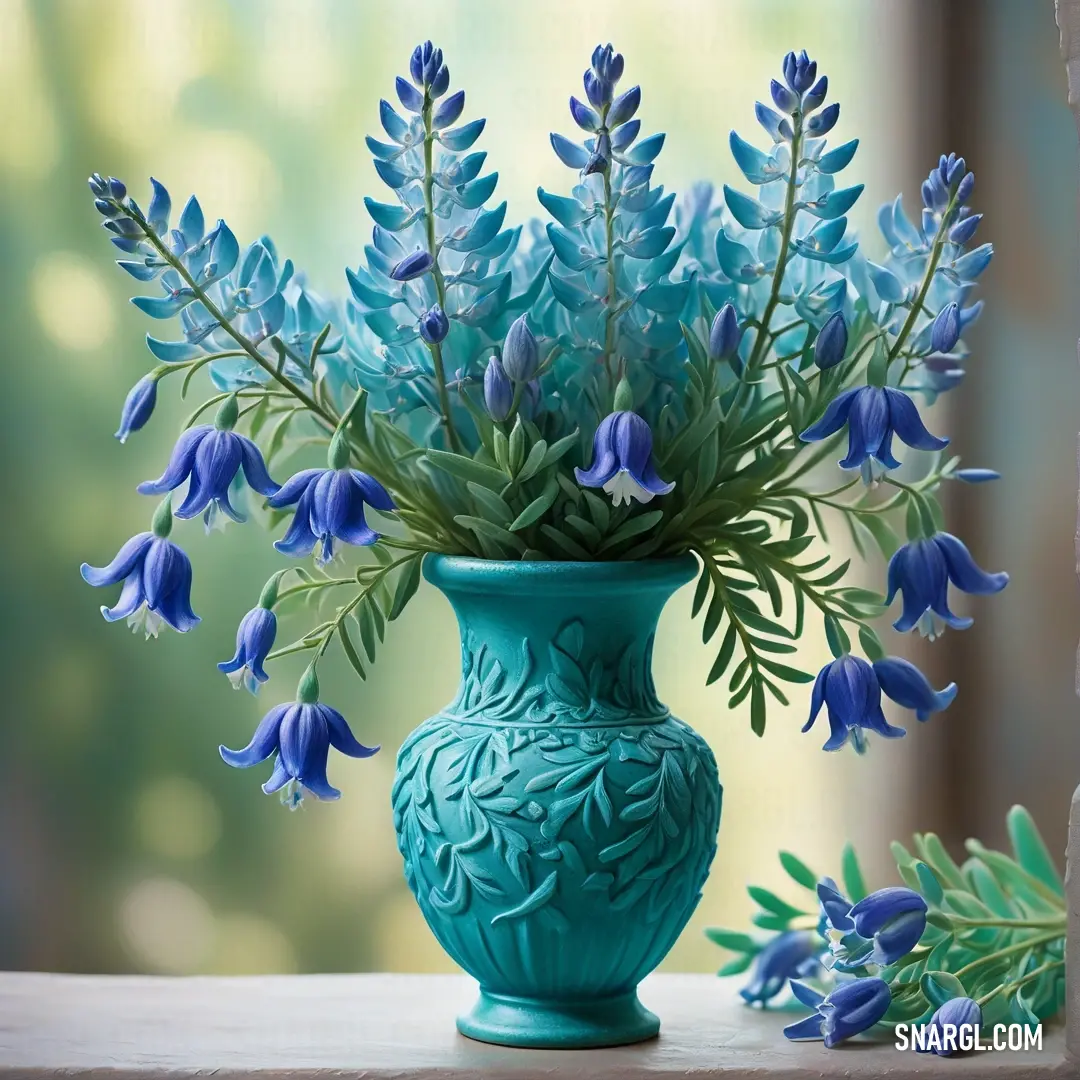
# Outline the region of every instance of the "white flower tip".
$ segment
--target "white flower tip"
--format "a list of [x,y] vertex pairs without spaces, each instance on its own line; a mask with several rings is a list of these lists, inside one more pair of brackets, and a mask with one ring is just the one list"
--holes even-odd
[[643,487],[625,469],[621,469],[603,485],[603,490],[610,495],[614,506],[618,507],[624,502],[629,505],[633,500],[643,504],[653,500],[654,493]]

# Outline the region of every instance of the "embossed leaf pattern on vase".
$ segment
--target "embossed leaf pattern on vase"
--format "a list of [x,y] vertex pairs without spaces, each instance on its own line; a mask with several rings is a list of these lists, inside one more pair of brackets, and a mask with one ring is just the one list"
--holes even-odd
[[[556,1000],[623,995],[660,962],[691,915],[715,851],[721,795],[714,758],[704,741],[657,700],[650,669],[657,606],[647,605],[618,642],[595,634],[588,615],[570,611],[547,641],[532,637],[509,644],[475,632],[462,620],[463,681],[452,705],[420,726],[401,748],[392,800],[407,880],[440,944],[490,992]],[[556,597],[547,603],[586,607],[572,597]],[[491,605],[513,602],[493,595]]]

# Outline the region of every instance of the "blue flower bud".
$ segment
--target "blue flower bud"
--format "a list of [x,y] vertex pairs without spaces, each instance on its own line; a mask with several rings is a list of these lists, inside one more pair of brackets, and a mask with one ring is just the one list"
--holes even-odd
[[962,245],[968,242],[973,236],[983,216],[982,214],[975,214],[964,218],[951,228],[949,235],[949,241],[955,244]]
[[437,99],[445,93],[449,86],[450,73],[448,67],[444,64],[439,70],[430,85],[430,93],[433,99]]
[[110,176],[108,179],[109,192],[112,198],[118,201],[122,201],[125,197],[127,193],[127,189],[123,182],[116,178]]
[[962,205],[968,202],[973,191],[975,182],[974,173],[968,172],[960,182],[957,189],[957,200],[958,204]]
[[502,349],[502,367],[506,375],[515,383],[525,383],[530,381],[536,373],[539,363],[539,351],[537,341],[527,322],[527,317],[523,313],[509,328]]
[[582,129],[589,132],[595,132],[600,125],[600,117],[593,109],[579,101],[576,97],[571,96],[569,100],[570,112],[575,123]]
[[635,86],[614,100],[607,117],[607,125],[609,129],[613,129],[630,120],[636,112],[640,104],[641,96],[640,86]]
[[157,379],[152,375],[147,375],[137,382],[128,393],[123,406],[119,428],[114,436],[123,444],[132,432],[140,430],[146,423],[152,414],[156,403]]
[[848,342],[848,329],[842,313],[837,311],[824,324],[815,342],[814,360],[819,369],[826,370],[841,362],[846,354]]
[[390,277],[398,281],[408,281],[413,280],[429,272],[434,264],[434,260],[429,252],[422,250],[417,250],[398,262],[390,271]]
[[778,109],[790,115],[797,111],[799,104],[799,99],[794,93],[774,78],[769,85],[772,98]]
[[817,137],[827,134],[835,125],[839,117],[840,107],[838,103],[833,103],[808,120],[806,129],[810,135]]
[[269,677],[265,671],[263,665],[273,646],[277,630],[277,619],[272,609],[260,604],[244,616],[237,630],[234,657],[218,664],[219,670],[228,675],[235,690],[244,685],[254,695],[257,691],[260,683],[267,681]]
[[805,96],[803,102],[803,111],[807,114],[814,111],[822,105],[827,94],[828,86],[828,77],[823,75]]
[[582,171],[586,175],[605,172],[609,170],[611,163],[611,144],[609,135],[605,132],[601,132],[597,137],[595,149],[588,159]]
[[410,74],[414,82],[419,85],[423,83],[424,51],[426,49],[429,56],[432,48],[430,40],[423,45],[418,45],[414,50],[410,59]]
[[109,188],[107,183],[103,177],[98,173],[94,173],[88,179],[88,184],[93,194],[99,198],[107,195]]
[[94,207],[99,213],[108,218],[115,217],[118,211],[113,203],[104,198],[98,198],[94,200]]
[[954,473],[954,478],[963,482],[971,484],[978,484],[993,481],[1001,478],[1001,474],[993,470],[978,468],[972,468],[968,469],[960,469]]
[[948,187],[952,187],[966,173],[966,161],[961,157],[950,161],[945,172],[945,181]]
[[595,107],[599,109],[610,100],[610,85],[597,78],[591,70],[587,70],[584,74],[583,79],[584,86],[588,100]]
[[430,344],[437,344],[442,342],[447,335],[449,328],[449,320],[442,308],[437,303],[420,317],[419,324],[419,332],[424,341]]
[[731,303],[726,303],[715,316],[711,326],[709,338],[709,352],[711,357],[718,360],[729,359],[737,350],[741,340],[742,332],[739,325],[737,312]]
[[941,309],[934,321],[932,330],[931,341],[932,348],[935,352],[948,353],[952,351],[959,339],[961,331],[958,306],[957,302],[951,302]]
[[934,1013],[930,1021],[913,1040],[914,1049],[921,1053],[931,1052],[939,1056],[950,1056],[958,1050],[972,1049],[975,1038],[982,1024],[982,1009],[976,1001],[968,997],[956,997],[944,1002]]
[[459,90],[444,101],[435,111],[432,118],[432,125],[437,128],[443,128],[453,124],[460,116],[464,106],[465,94],[463,90]]
[[503,421],[509,413],[513,399],[513,387],[498,358],[493,357],[489,360],[484,377],[484,391],[485,403],[489,413],[494,420]]

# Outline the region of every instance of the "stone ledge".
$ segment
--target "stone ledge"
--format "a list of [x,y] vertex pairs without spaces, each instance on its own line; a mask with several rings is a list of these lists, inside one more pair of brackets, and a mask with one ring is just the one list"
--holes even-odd
[[378,975],[158,978],[9,973],[0,975],[0,1077],[107,1076],[114,1080],[191,1076],[292,1078],[353,1076],[402,1080],[531,1080],[591,1077],[629,1080],[711,1076],[805,1080],[827,1076],[862,1078],[990,1077],[1011,1080],[1080,1077],[1080,1066],[1066,1062],[1063,1026],[1045,1027],[1042,1051],[967,1054],[952,1060],[896,1050],[890,1045],[852,1042],[829,1052],[819,1043],[789,1043],[780,1033],[790,1014],[749,1009],[738,1002],[732,982],[705,975],[654,975],[641,983],[640,999],[663,1020],[659,1038],[635,1046],[585,1051],[512,1050],[475,1042],[457,1034],[453,1019],[472,1004],[476,985],[465,976]]

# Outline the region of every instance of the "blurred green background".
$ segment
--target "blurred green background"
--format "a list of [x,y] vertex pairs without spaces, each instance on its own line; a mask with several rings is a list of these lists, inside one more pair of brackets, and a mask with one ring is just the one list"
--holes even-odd
[[[912,201],[939,149],[960,149],[979,175],[978,203],[999,253],[985,280],[991,311],[973,336],[972,376],[932,427],[949,427],[970,463],[1000,468],[1006,480],[963,496],[950,511],[956,529],[990,570],[1008,566],[1014,583],[995,603],[979,603],[975,629],[937,644],[931,670],[963,681],[957,705],[898,745],[876,746],[866,760],[820,753],[820,735],[799,736],[805,701],[773,711],[764,741],[751,736],[746,715],[727,715],[723,687],[703,687],[711,659],[688,620],[689,596],[678,596],[665,616],[656,658],[660,694],[713,743],[726,790],[719,854],[699,912],[665,966],[708,971],[722,959],[699,930],[748,917],[747,880],[781,887],[776,848],[796,850],[820,872],[834,872],[844,839],[856,839],[877,882],[887,883],[887,840],[912,826],[999,839],[1001,814],[1015,800],[1032,804],[1056,850],[1062,847],[1068,793],[1080,775],[1071,668],[1077,625],[1061,595],[1070,584],[1075,441],[1076,154],[1050,0],[815,0],[596,0],[586,8],[575,2],[268,0],[0,0],[0,324],[4,328],[0,434],[6,466],[0,557],[3,797],[0,801],[0,967],[176,973],[450,968],[404,888],[388,805],[395,749],[409,730],[453,695],[458,665],[456,630],[445,601],[426,588],[394,627],[369,683],[359,686],[343,663],[327,665],[323,696],[344,710],[361,740],[385,747],[372,761],[331,760],[342,802],[289,813],[257,789],[262,776],[227,769],[216,744],[242,745],[266,707],[290,696],[299,665],[284,666],[258,700],[232,690],[213,664],[231,655],[236,623],[280,561],[257,525],[206,536],[196,521],[176,533],[195,563],[194,608],[205,620],[195,633],[146,642],[100,620],[101,595],[79,580],[79,562],[105,563],[128,535],[144,528],[152,505],[133,488],[159,473],[188,404],[166,392],[151,426],[123,447],[112,438],[125,392],[151,364],[142,342],[148,323],[127,301],[133,283],[113,266],[84,182],[93,169],[123,177],[143,205],[151,172],[180,200],[195,190],[210,218],[226,217],[243,244],[268,231],[322,293],[340,293],[370,231],[361,196],[381,189],[363,143],[416,42],[434,38],[467,96],[466,115],[490,118],[482,141],[514,222],[536,213],[536,185],[563,192],[573,179],[551,152],[546,133],[570,128],[566,107],[596,42],[611,40],[627,57],[627,80],[642,83],[644,129],[669,132],[656,178],[679,191],[698,178],[737,182],[726,139],[732,126],[760,142],[752,111],[788,48],[808,48],[844,109],[834,138],[863,140],[851,175],[868,186],[855,215],[869,251],[879,250],[872,213],[901,186]],[[805,665],[825,662],[824,641],[807,638]]]

